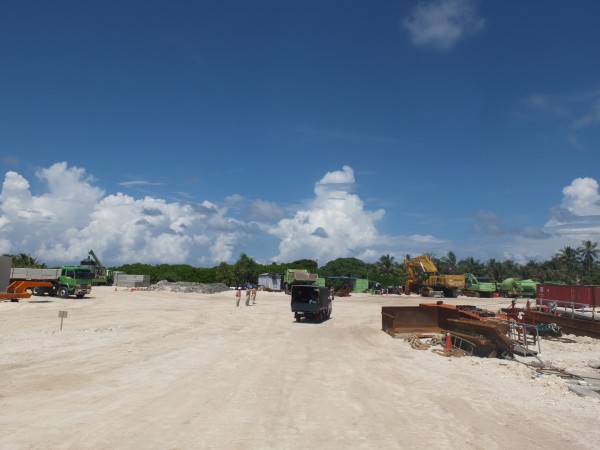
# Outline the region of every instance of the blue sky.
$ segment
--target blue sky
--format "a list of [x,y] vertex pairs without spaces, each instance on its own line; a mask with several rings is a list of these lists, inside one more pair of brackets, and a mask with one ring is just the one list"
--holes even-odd
[[579,247],[582,240],[600,241],[600,52],[600,3],[593,1],[326,1],[30,1],[4,2],[0,16],[0,169],[0,253],[27,253],[51,265],[78,262],[92,248],[108,266],[134,262],[213,266],[222,261],[235,262],[242,251],[262,263],[309,258],[323,263],[339,257],[355,257],[371,262],[388,253],[400,260],[407,254],[455,252],[458,258],[545,260],[565,246]]

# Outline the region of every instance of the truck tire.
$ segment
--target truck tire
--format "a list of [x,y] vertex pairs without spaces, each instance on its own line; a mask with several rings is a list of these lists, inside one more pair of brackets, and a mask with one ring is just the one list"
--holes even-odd
[[32,290],[32,294],[36,296],[39,296],[44,295],[44,290],[40,287],[34,287]]
[[68,298],[69,294],[68,290],[66,287],[62,286],[58,288],[57,295],[62,298]]
[[76,298],[80,299],[84,298],[84,295],[86,294],[78,294],[77,293]]

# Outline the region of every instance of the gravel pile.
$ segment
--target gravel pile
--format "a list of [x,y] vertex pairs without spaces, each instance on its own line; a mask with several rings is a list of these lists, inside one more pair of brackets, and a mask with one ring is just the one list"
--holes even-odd
[[229,291],[229,287],[222,283],[212,283],[208,284],[189,282],[169,282],[165,280],[161,280],[147,288],[148,291],[157,291],[174,292],[189,293],[212,294],[225,291]]

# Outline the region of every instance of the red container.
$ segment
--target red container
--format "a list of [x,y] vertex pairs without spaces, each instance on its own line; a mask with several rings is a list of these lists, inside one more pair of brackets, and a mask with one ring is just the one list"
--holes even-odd
[[564,285],[540,284],[537,285],[537,298],[546,301],[553,301],[582,304],[592,306],[600,306],[600,286],[586,286]]

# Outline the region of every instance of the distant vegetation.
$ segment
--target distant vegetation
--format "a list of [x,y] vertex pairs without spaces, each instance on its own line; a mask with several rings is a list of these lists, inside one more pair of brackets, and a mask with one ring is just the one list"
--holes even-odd
[[[395,257],[388,254],[382,255],[376,263],[366,263],[356,258],[337,258],[320,267],[316,260],[303,259],[283,264],[272,263],[268,265],[260,264],[243,252],[234,264],[223,262],[213,268],[198,268],[183,264],[173,265],[164,264],[152,265],[140,263],[126,264],[111,269],[131,274],[150,275],[151,283],[155,283],[161,280],[209,283],[222,282],[229,286],[251,284],[256,284],[260,273],[283,273],[288,268],[305,269],[322,277],[333,276],[364,278],[380,283],[383,287],[404,285],[407,277],[402,261],[396,261]],[[578,285],[595,284],[600,285],[600,271],[598,243],[587,240],[578,248],[564,247],[549,260],[542,262],[530,261],[525,264],[519,264],[510,260],[500,261],[489,259],[485,263],[470,256],[458,262],[454,252],[450,251],[444,256],[429,255],[442,274],[452,273],[457,274],[472,273],[479,277],[486,277],[499,282],[507,278],[531,279],[542,282],[557,281]],[[47,266],[29,255],[4,255],[13,257],[13,267],[33,267],[46,268]]]

